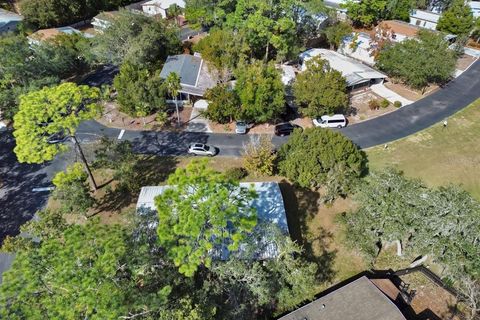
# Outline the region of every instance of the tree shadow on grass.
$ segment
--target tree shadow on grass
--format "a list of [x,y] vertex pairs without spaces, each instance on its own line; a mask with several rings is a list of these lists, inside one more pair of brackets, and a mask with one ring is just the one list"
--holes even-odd
[[140,157],[134,165],[134,187],[130,188],[119,183],[114,186],[110,185],[101,200],[96,209],[96,212],[92,216],[104,211],[114,212],[118,212],[132,204],[137,199],[141,189],[144,186],[157,185],[165,181],[171,173],[173,173],[177,166],[178,162],[175,157],[167,157],[151,155],[145,155]]
[[291,238],[304,248],[305,256],[308,260],[318,264],[317,280],[323,282],[331,280],[334,277],[333,264],[337,251],[328,249],[328,243],[333,237],[332,233],[319,226],[314,230],[310,230],[309,223],[315,216],[318,212],[320,197],[319,193],[308,189],[300,188],[291,184],[288,181],[282,180],[279,185],[283,195],[289,229]]

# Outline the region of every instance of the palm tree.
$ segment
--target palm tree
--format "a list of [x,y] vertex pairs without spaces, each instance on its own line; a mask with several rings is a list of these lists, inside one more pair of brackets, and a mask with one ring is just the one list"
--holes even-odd
[[175,104],[176,108],[177,118],[177,124],[180,125],[180,121],[178,103],[177,97],[181,88],[180,82],[180,78],[177,73],[173,72],[167,76],[166,81],[167,90],[170,95],[174,97]]

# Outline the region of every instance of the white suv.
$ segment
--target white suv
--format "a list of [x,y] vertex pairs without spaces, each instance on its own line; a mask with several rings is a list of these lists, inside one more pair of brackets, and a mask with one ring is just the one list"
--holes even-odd
[[340,114],[336,114],[331,116],[325,115],[313,120],[313,124],[317,127],[328,128],[341,128],[346,126],[347,125],[347,121],[344,115]]
[[202,156],[215,156],[220,151],[216,147],[204,144],[198,143],[193,143],[195,144],[191,144],[188,150],[188,153],[197,156],[195,155]]

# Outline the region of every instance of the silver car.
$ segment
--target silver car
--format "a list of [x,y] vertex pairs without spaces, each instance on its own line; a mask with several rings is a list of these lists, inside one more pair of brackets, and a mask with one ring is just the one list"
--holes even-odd
[[248,126],[246,122],[240,120],[236,122],[235,131],[238,134],[246,134],[247,132]]
[[213,146],[199,143],[193,143],[195,144],[191,144],[188,150],[188,153],[197,156],[208,156],[212,157],[219,153],[219,149]]

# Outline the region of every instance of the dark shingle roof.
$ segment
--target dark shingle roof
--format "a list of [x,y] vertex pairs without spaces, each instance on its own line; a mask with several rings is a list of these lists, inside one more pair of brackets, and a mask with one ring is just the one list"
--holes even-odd
[[364,276],[314,301],[286,315],[278,320],[302,320],[306,319],[311,320],[407,320],[394,303],[377,288],[367,277]]
[[200,57],[198,57],[186,54],[180,54],[182,55],[169,56],[166,61],[161,71],[160,76],[161,78],[166,79],[169,74],[173,72],[179,74],[181,85],[196,86],[199,73],[201,68],[202,60]]

